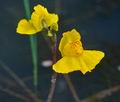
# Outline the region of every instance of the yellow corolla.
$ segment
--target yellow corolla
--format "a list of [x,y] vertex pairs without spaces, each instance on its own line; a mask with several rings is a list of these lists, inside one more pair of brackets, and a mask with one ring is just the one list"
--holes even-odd
[[[48,29],[48,27],[55,28],[54,26],[56,26],[56,28],[58,28],[58,23],[57,25],[58,21],[58,16],[57,14],[49,13],[46,8],[45,9],[42,5],[38,4],[38,5],[34,7],[34,10],[31,16],[31,19],[29,20],[23,19],[19,21],[17,28],[17,32],[21,34],[28,34],[28,35],[37,33],[38,32],[42,31],[42,29],[47,27]],[[54,29],[54,30],[58,30],[59,29]]]
[[59,51],[60,51],[63,58],[62,58],[53,65],[53,69],[55,72],[60,73],[66,74],[74,71],[81,71],[84,75],[87,72],[91,72],[95,67],[101,60],[104,56],[104,53],[100,51],[92,50],[84,50],[82,46],[82,44],[80,40],[81,40],[81,36],[80,36],[79,32],[77,32],[74,28],[73,30],[63,33],[63,36],[60,42],[59,47]]

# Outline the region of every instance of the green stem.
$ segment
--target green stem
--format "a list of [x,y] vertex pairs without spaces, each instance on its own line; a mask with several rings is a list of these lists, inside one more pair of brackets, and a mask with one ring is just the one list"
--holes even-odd
[[[35,89],[37,89],[38,81],[38,66],[37,53],[37,37],[34,35],[30,35],[30,41],[31,47],[32,55],[33,69],[34,67],[33,72],[33,83],[35,87]],[[30,7],[29,0],[24,0],[24,3],[25,11],[27,19],[30,19],[31,14],[30,11]]]
[[30,19],[30,15],[31,15],[30,11],[30,7],[29,0],[24,0],[23,3],[24,1],[24,6],[27,19]]
[[38,82],[38,67],[37,54],[37,37],[33,35],[31,35],[30,38],[31,47],[32,53],[33,67],[34,68],[33,71],[33,81],[35,88],[37,88]]

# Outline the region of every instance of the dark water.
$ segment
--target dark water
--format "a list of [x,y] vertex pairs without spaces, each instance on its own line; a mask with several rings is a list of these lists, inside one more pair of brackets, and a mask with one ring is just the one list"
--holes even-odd
[[[120,67],[119,69],[120,63],[120,0],[55,0],[30,0],[31,4],[31,8],[38,3],[40,3],[47,7],[51,12],[55,11],[60,15],[59,30],[58,39],[60,39],[62,32],[75,28],[81,32],[83,42],[86,49],[96,49],[104,51],[106,54],[106,56],[100,64],[96,68],[93,72],[83,75],[79,72],[75,72],[70,74],[72,80],[74,84],[80,99],[84,99],[89,96],[98,92],[116,85],[120,85]],[[0,59],[5,63],[18,75],[22,78],[27,77],[32,75],[32,62],[29,41],[29,36],[22,36],[16,33],[15,29],[16,29],[17,24],[20,19],[25,17],[24,11],[23,0],[2,0],[0,3]],[[46,99],[49,90],[50,84],[50,78],[52,74],[52,70],[49,68],[45,68],[41,66],[41,61],[48,59],[51,59],[51,53],[47,45],[43,46],[45,44],[46,44],[42,36],[39,33],[38,37],[39,55],[39,90],[41,98]],[[75,102],[64,79],[62,75],[59,75],[58,82],[57,80],[57,85],[54,97],[52,102]],[[25,102],[15,97],[13,97],[1,91],[0,92],[0,102]],[[117,92],[110,97],[107,97],[99,102],[120,102],[120,92]],[[7,74],[1,66],[0,71],[0,79],[6,79],[4,78],[13,79]],[[33,88],[31,79],[25,82],[31,89]],[[1,87],[5,88],[8,86],[1,81],[0,82]],[[19,91],[24,90],[20,87],[11,89]]]

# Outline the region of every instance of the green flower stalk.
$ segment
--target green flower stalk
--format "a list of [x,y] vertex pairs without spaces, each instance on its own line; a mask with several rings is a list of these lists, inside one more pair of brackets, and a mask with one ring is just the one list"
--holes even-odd
[[[35,87],[36,88],[37,88],[38,82],[38,65],[37,52],[37,39],[36,35],[29,35],[30,37],[30,41],[31,47],[32,55],[33,69],[34,67],[33,72],[33,83]],[[26,14],[26,18],[29,19],[30,19],[31,13],[30,14],[30,9],[29,0],[24,0],[24,5]]]

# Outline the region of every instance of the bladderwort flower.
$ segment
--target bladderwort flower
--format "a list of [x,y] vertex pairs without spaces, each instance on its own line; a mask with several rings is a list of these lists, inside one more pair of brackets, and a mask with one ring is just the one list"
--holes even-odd
[[52,30],[58,31],[58,23],[57,25],[58,21],[58,15],[53,13],[49,13],[46,8],[45,9],[42,5],[38,4],[38,5],[34,7],[34,10],[32,14],[30,19],[29,20],[25,19],[21,19],[18,24],[17,29],[17,33],[22,34],[26,34],[28,35],[35,34],[43,30],[43,28],[48,28],[49,26],[51,30],[54,29]]
[[104,56],[104,53],[100,51],[92,50],[84,50],[83,45],[82,47],[81,37],[79,33],[80,32],[77,32],[74,28],[73,30],[66,32],[63,33],[63,36],[60,42],[59,47],[59,51],[61,52],[62,58],[56,62],[53,66],[53,70],[58,73],[62,73],[65,74],[75,71],[81,71],[84,75],[87,72],[91,72],[95,67],[101,60]]

